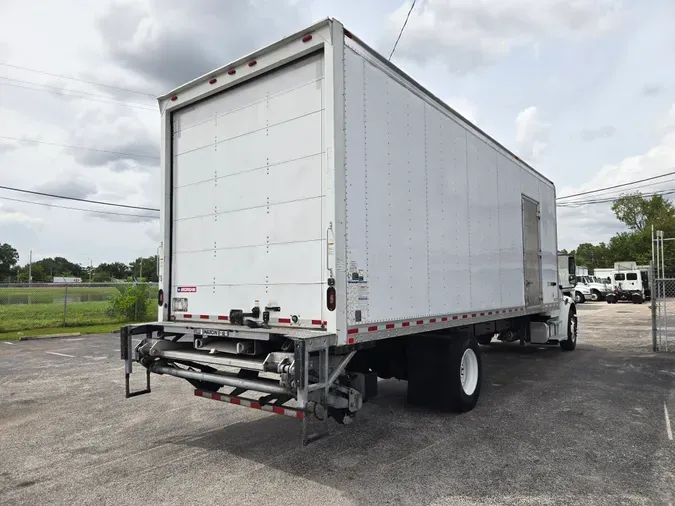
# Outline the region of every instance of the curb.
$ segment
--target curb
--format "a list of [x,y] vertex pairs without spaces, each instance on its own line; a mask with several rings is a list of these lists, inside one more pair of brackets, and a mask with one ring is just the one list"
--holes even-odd
[[35,340],[60,338],[73,337],[81,336],[81,333],[64,333],[60,334],[53,334],[37,336],[20,336],[19,341]]

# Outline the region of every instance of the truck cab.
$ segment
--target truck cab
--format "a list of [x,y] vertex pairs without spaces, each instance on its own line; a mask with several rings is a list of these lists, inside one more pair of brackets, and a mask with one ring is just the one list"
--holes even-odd
[[577,269],[574,255],[558,253],[558,271],[559,285],[563,295],[573,298],[577,304],[583,303],[588,299],[592,298],[591,290],[587,286],[578,283],[578,279],[576,275]]
[[589,289],[590,295],[590,299],[593,301],[597,301],[604,300],[607,295],[612,292],[612,288],[597,277],[588,275],[576,276],[577,283],[577,287],[583,286]]
[[637,304],[643,303],[645,299],[645,286],[642,272],[636,269],[634,270],[624,270],[615,272],[613,275],[614,293],[607,297],[607,303],[614,303],[618,301],[631,301]]

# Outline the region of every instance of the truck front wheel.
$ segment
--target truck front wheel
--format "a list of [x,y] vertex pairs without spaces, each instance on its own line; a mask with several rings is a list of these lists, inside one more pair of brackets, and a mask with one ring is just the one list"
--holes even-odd
[[574,299],[577,304],[579,304],[584,303],[586,299],[585,298],[584,294],[578,291],[576,291],[575,294]]
[[479,344],[475,338],[462,333],[455,333],[445,336],[432,336],[409,344],[407,353],[408,359],[408,403],[441,410],[461,413],[469,411],[474,408],[479,398],[482,380],[482,364]]
[[567,325],[567,338],[559,342],[562,350],[567,351],[572,351],[576,348],[577,340],[577,317],[575,308],[570,308]]
[[591,300],[594,301],[599,301],[603,298],[602,297],[599,291],[594,289],[594,290],[591,291]]

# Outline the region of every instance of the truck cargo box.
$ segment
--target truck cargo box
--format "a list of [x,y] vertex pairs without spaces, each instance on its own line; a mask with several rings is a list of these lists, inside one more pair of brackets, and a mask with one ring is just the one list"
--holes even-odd
[[375,339],[553,310],[559,306],[555,185],[336,23],[324,20],[305,31],[220,68],[162,97],[163,181],[161,283],[164,300],[158,320],[226,325],[241,314],[256,315],[265,325],[323,330],[337,335],[337,345]]

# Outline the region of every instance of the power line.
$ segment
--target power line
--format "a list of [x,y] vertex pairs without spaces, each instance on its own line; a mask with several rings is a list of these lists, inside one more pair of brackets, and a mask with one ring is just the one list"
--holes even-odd
[[[611,196],[613,197],[602,198],[587,200],[582,200],[573,202],[569,202],[557,203],[557,207],[573,208],[582,207],[580,206],[598,204],[611,202],[617,199],[617,196]],[[656,191],[652,193],[641,194],[642,197],[651,197],[655,196],[660,195],[660,196],[673,194],[675,193],[675,189],[668,189],[660,191]]]
[[[135,108],[150,111],[156,111],[156,109],[141,105],[141,104],[122,102],[123,101],[106,100],[91,98],[63,93],[55,90],[35,88],[4,82],[0,82],[0,85],[5,86],[9,86],[28,90],[46,92],[68,97],[110,104],[115,104],[127,107]],[[34,83],[30,83],[39,86],[47,86]],[[75,91],[73,90],[61,90],[64,91]]]
[[77,149],[115,154],[124,156],[148,158],[151,159],[158,159],[161,157],[155,155],[130,153],[120,152],[96,148],[92,148],[80,146],[75,146],[66,144],[22,138],[18,138],[0,135],[0,139],[5,139],[23,142],[35,143]]
[[40,202],[17,199],[1,196],[0,195],[0,199],[5,200],[30,204],[59,208],[63,209],[80,211],[101,214],[123,216],[135,217],[153,219],[157,219],[157,216],[141,215],[126,213],[119,213],[107,211],[94,210],[65,206],[61,206],[53,204]]
[[[638,189],[673,182],[675,181],[675,179],[667,179],[662,181],[652,182],[643,185],[633,186],[626,190],[615,189],[613,190],[600,190],[603,192],[607,191],[612,193],[607,194],[599,195],[591,198],[608,198],[609,200],[613,200],[620,197],[622,195],[624,195],[623,191],[629,191],[631,192]],[[561,202],[560,204],[573,204],[579,202],[584,202],[588,200],[583,198],[581,199]]]
[[47,193],[28,190],[4,186],[0,186],[0,189],[42,196],[89,203],[124,208],[159,212],[159,209],[146,207],[134,206],[94,200],[58,195]]
[[48,72],[29,68],[11,64],[0,62],[0,65],[17,69],[38,73],[51,76],[80,82],[92,85],[99,86],[126,92],[133,93],[150,97],[154,99],[157,95],[141,91],[95,82],[58,74]]
[[667,173],[661,175],[643,179],[621,184],[598,189],[560,197],[557,200],[565,199],[578,196],[585,195],[593,193],[602,192],[602,191],[632,185],[638,183],[652,180],[675,174],[675,171]]
[[411,13],[415,5],[416,1],[417,0],[413,0],[413,1],[410,8],[408,12],[405,20],[399,33],[388,59],[390,61],[395,51],[399,41],[408,22]]

